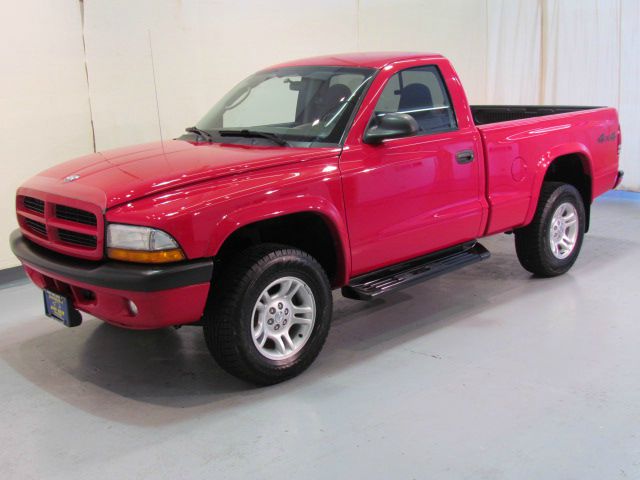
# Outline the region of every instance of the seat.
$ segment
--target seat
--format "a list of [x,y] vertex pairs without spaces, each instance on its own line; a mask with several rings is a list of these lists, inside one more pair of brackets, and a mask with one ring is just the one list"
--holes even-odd
[[406,85],[401,91],[398,109],[401,111],[414,110],[422,108],[428,108],[433,106],[432,94],[430,90],[426,85],[417,83]]
[[337,110],[337,106],[348,100],[352,93],[348,86],[342,84],[335,84],[330,87],[327,90],[321,98],[317,109],[319,118],[324,118],[327,114],[332,113]]
[[433,132],[445,131],[451,128],[449,113],[447,109],[433,109],[434,106],[431,91],[426,85],[418,83],[412,83],[401,89],[398,111],[402,112],[406,112],[413,116],[420,127],[421,131],[426,133]]

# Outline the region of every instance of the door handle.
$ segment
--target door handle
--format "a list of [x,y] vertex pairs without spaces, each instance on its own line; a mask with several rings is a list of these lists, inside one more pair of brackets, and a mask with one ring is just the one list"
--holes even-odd
[[474,159],[474,154],[472,150],[462,150],[464,151],[457,152],[455,156],[456,158],[457,163],[462,164],[466,164],[472,162]]

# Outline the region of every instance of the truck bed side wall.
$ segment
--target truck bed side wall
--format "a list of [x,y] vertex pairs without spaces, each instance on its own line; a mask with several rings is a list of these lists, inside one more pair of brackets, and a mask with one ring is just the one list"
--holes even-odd
[[584,172],[590,177],[592,200],[613,187],[618,169],[617,136],[619,127],[616,110],[608,108],[570,113],[490,124],[478,127],[482,136],[487,175],[487,194],[490,207],[489,220],[485,234],[487,235],[526,225],[532,220],[537,204],[540,189],[549,165],[561,155],[578,154],[582,161]]
[[530,105],[471,105],[470,107],[474,122],[477,126],[486,124],[510,121],[529,118],[567,113],[587,110],[598,109],[603,107],[586,106]]

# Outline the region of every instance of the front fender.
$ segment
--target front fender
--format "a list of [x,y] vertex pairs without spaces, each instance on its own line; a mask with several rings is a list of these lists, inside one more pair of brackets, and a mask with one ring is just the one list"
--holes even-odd
[[348,248],[348,235],[343,214],[331,201],[322,196],[298,194],[290,196],[284,195],[279,198],[256,204],[246,205],[225,215],[216,226],[215,233],[209,246],[207,256],[215,256],[228,238],[237,230],[248,225],[262,221],[298,213],[312,213],[321,217],[331,232],[335,244],[338,264],[337,275],[337,283],[347,283],[350,270],[350,256]]
[[161,229],[174,236],[189,259],[203,258],[215,256],[226,239],[237,229],[252,223],[294,213],[308,212],[320,215],[334,236],[339,264],[339,281],[346,281],[350,272],[349,246],[344,211],[340,177],[336,156],[251,172],[218,179],[145,198],[117,207],[107,212],[107,221],[149,226]]

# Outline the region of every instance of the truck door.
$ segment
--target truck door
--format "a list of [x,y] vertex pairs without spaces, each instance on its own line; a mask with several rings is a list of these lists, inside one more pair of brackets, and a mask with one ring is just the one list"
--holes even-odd
[[343,179],[344,198],[352,253],[352,277],[360,274],[477,238],[480,233],[484,213],[483,200],[481,139],[469,118],[458,120],[439,68],[433,64],[398,70],[381,86],[372,85],[368,110],[365,103],[361,109],[369,114],[355,122],[367,122],[361,131],[371,127],[383,116],[391,112],[408,113],[417,121],[420,130],[414,136],[384,140],[381,144],[371,145],[362,142],[360,134],[355,141],[351,136],[347,139],[340,162]]

